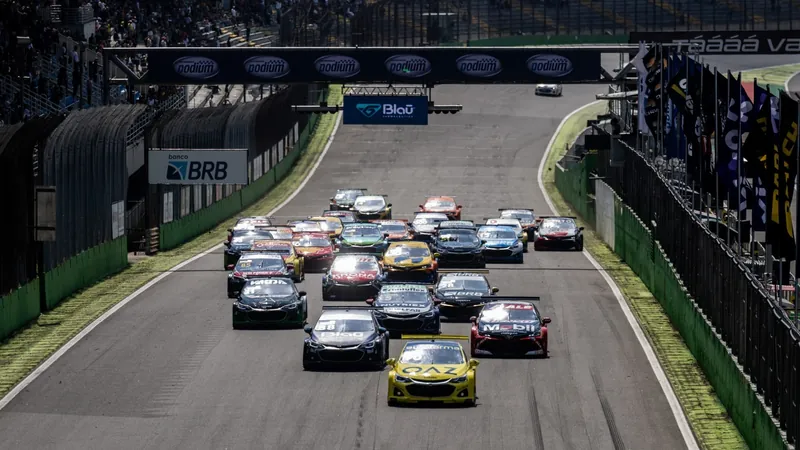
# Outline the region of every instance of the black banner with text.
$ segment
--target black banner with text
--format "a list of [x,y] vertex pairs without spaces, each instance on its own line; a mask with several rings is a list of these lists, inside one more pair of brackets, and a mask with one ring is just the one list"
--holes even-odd
[[631,32],[629,36],[629,43],[648,42],[677,44],[678,48],[673,50],[679,53],[684,52],[711,55],[728,55],[751,54],[777,55],[800,54],[800,31],[780,30],[782,31],[720,31],[698,32]]

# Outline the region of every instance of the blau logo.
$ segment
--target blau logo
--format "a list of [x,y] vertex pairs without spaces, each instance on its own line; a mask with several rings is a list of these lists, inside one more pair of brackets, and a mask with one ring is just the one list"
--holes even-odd
[[167,167],[166,179],[170,180],[185,180],[188,165],[188,161],[170,161]]
[[349,78],[356,75],[360,72],[360,63],[355,59],[351,57],[342,55],[329,55],[318,58],[315,62],[315,68],[320,74],[335,78]]
[[272,56],[256,56],[248,59],[244,62],[246,73],[260,78],[269,79],[275,79],[283,77],[290,73],[290,66],[284,59]]
[[569,74],[573,71],[573,65],[570,59],[563,56],[551,54],[541,54],[530,57],[527,61],[527,67],[532,73],[548,77],[563,77]]
[[385,61],[385,65],[388,71],[395,75],[412,78],[418,78],[430,73],[432,67],[430,61],[425,58],[414,55],[406,54],[401,55],[395,55],[389,58]]
[[466,75],[484,78],[492,77],[498,74],[502,71],[502,64],[498,59],[490,55],[478,54],[464,55],[456,60],[457,67],[459,71]]
[[174,69],[179,75],[193,79],[209,79],[219,74],[220,68],[216,61],[209,58],[197,56],[188,56],[177,59],[173,64]]
[[359,112],[367,118],[371,118],[381,110],[382,105],[378,104],[357,104],[356,107]]

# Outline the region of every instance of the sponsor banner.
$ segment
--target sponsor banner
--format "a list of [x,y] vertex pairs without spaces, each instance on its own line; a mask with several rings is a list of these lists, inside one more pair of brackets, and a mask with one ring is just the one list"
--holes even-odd
[[428,125],[428,96],[345,96],[343,103],[343,123],[357,125]]
[[194,150],[172,149],[153,149],[148,152],[148,171],[150,184],[171,184],[184,185],[207,184],[241,184],[246,185],[248,181],[247,158],[247,149]]
[[327,49],[289,48],[165,48],[147,49],[150,70],[141,79],[141,84],[181,84],[197,82],[203,83],[238,84],[337,82],[389,82],[452,83],[580,83],[601,81],[600,52],[593,50],[556,49],[547,50],[528,48],[430,47],[426,48],[334,48]]
[[791,54],[800,54],[800,31],[780,30],[782,31],[720,31],[698,32],[630,32],[630,43],[646,42],[669,43],[678,44],[677,52],[690,52],[695,51],[700,54],[712,55],[763,54],[768,55]]

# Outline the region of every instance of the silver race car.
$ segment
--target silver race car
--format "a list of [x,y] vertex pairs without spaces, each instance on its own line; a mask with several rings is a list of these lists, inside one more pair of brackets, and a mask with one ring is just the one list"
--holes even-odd
[[561,96],[562,94],[563,88],[561,84],[537,84],[535,90],[535,95],[548,96]]

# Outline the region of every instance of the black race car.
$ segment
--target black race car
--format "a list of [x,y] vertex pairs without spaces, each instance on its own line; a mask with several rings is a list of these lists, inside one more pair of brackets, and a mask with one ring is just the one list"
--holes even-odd
[[250,249],[254,240],[269,240],[274,238],[273,234],[269,231],[258,229],[238,230],[234,229],[231,242],[223,242],[226,248],[223,255],[224,267],[227,270],[232,270],[240,257],[241,253]]
[[335,217],[339,218],[343,225],[345,224],[354,223],[358,222],[354,212],[350,210],[326,210],[322,212],[322,217]]
[[369,366],[382,371],[389,356],[389,334],[385,328],[381,327],[373,314],[373,308],[357,307],[323,307],[322,314],[314,327],[307,326],[303,329],[308,335],[304,342],[303,355],[303,369],[308,370],[333,366],[348,366],[352,367]]
[[297,290],[293,281],[289,278],[269,278],[265,279],[251,279],[247,280],[237,299],[233,304],[232,316],[233,328],[238,329],[250,326],[269,325],[301,327],[305,325],[308,315],[308,310],[306,292]]
[[368,304],[375,307],[375,316],[379,323],[394,335],[403,332],[416,332],[420,334],[440,334],[440,313],[427,286],[419,284],[390,284],[382,287],[376,298],[367,300]]
[[359,221],[382,220],[392,219],[392,204],[386,202],[386,195],[361,195],[355,199],[352,209],[355,213],[356,217]]
[[342,189],[338,189],[334,196],[330,198],[329,210],[350,210],[352,207],[357,197],[366,195],[368,189],[364,188],[346,188]]
[[475,229],[461,228],[440,228],[434,238],[432,246],[434,253],[438,255],[437,259],[439,266],[444,268],[451,267],[467,267],[484,268],[486,265],[483,253],[483,242],[478,237]]
[[457,321],[468,321],[471,317],[476,315],[487,302],[485,296],[490,296],[498,292],[498,288],[491,287],[485,276],[480,272],[464,272],[444,273],[434,289],[434,295],[439,306],[439,310],[442,318]]
[[239,295],[247,280],[259,278],[290,277],[292,274],[284,262],[283,257],[279,254],[246,252],[245,251],[239,259],[232,271],[228,276],[227,285],[227,293],[229,298],[235,298]]
[[538,251],[552,249],[570,249],[582,251],[584,242],[582,232],[585,228],[577,225],[575,217],[540,216],[542,220],[535,232],[534,237],[534,250]]

